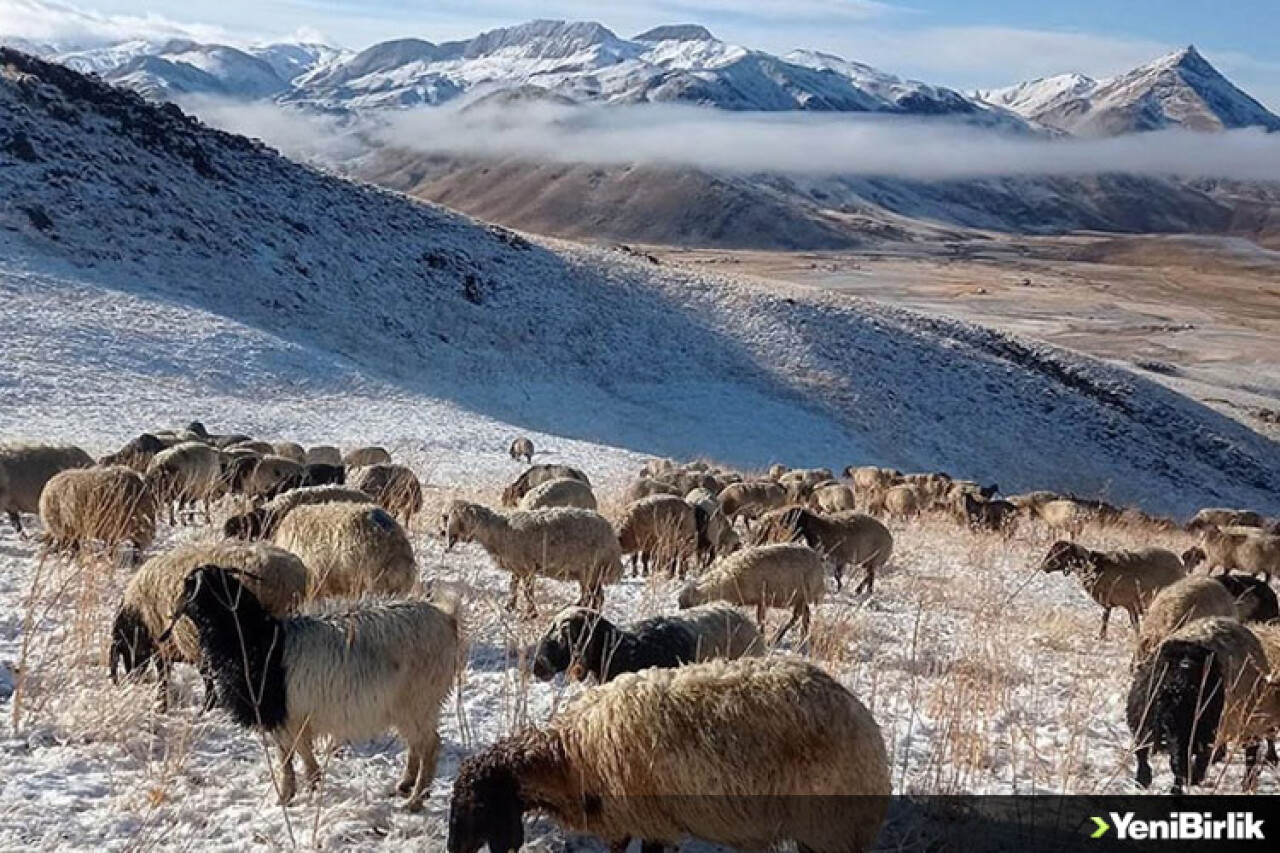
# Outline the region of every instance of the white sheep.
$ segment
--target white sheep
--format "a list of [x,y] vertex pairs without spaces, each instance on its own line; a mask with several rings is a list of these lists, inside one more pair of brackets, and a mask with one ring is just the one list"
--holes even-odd
[[0,511],[6,513],[16,532],[23,536],[20,514],[38,514],[40,495],[46,483],[54,476],[64,470],[89,467],[94,464],[93,459],[79,447],[42,445],[0,445]]
[[789,507],[766,515],[767,523],[761,525],[758,542],[786,542],[801,541],[820,553],[833,565],[837,590],[842,589],[842,578],[846,570],[862,568],[865,574],[856,590],[857,594],[873,592],[876,574],[892,557],[894,540],[890,531],[880,522],[871,516],[853,512],[845,512],[824,516],[800,507]]
[[321,597],[357,597],[369,594],[404,595],[414,589],[419,579],[411,544],[402,527],[383,509],[374,505],[341,502],[312,504],[295,507],[278,523],[273,538],[274,544],[299,556],[307,566],[312,576],[311,595]]
[[543,482],[525,494],[520,500],[518,507],[522,510],[529,510],[559,507],[573,507],[591,510],[595,510],[599,507],[596,498],[590,486],[582,481],[568,478],[560,478]]
[[261,506],[240,514],[229,517],[224,524],[223,532],[225,537],[252,540],[272,537],[281,520],[294,509],[300,506],[325,503],[345,503],[368,504],[372,502],[365,492],[345,486],[326,485],[293,489],[284,492]]
[[340,466],[343,464],[341,451],[336,447],[329,445],[318,445],[307,448],[304,459],[306,464],[323,464]]
[[741,519],[749,530],[751,520],[758,518],[767,512],[787,504],[788,496],[786,490],[776,482],[769,480],[757,480],[731,484],[719,494],[721,508],[726,517],[732,520]]
[[523,496],[540,484],[555,479],[576,479],[590,486],[590,479],[581,470],[565,465],[551,465],[534,465],[525,470],[518,478],[505,488],[501,496],[501,502],[504,507],[516,507]]
[[633,571],[638,557],[643,571],[648,574],[652,562],[656,560],[659,571],[683,574],[686,565],[698,551],[698,530],[695,508],[679,497],[668,495],[654,495],[635,502],[626,507],[618,522],[618,539],[623,555],[631,555]]
[[1135,662],[1144,661],[1169,636],[1195,620],[1217,616],[1229,618],[1237,617],[1237,606],[1232,596],[1225,586],[1215,580],[1200,576],[1192,576],[1183,578],[1159,590],[1146,608],[1134,657]]
[[807,639],[809,633],[811,608],[819,603],[825,594],[822,564],[818,553],[805,545],[784,543],[745,548],[716,562],[705,574],[688,584],[680,593],[678,603],[682,609],[718,600],[740,605],[756,607],[757,622],[764,633],[766,609],[770,607],[790,609],[793,617],[772,637],[772,644],[777,645],[793,625],[800,620],[803,634]]
[[42,490],[39,505],[41,519],[45,529],[44,548],[49,551],[78,554],[84,546],[93,541],[101,542],[110,552],[125,541],[132,543],[135,561],[154,539],[157,512],[154,498],[139,473],[125,466],[65,469],[50,479]]
[[351,467],[359,467],[380,464],[392,464],[391,454],[384,448],[377,446],[369,446],[355,449],[346,454],[341,461],[344,466]]
[[200,441],[190,441],[181,443],[158,453],[151,459],[146,472],[146,482],[159,504],[167,509],[169,525],[175,524],[174,504],[180,513],[189,505],[202,504],[206,519],[210,518],[210,501],[217,493],[222,477],[222,458],[219,451]]
[[521,436],[513,440],[509,448],[509,456],[514,460],[519,461],[523,459],[526,464],[531,464],[534,453],[534,445],[531,439]]

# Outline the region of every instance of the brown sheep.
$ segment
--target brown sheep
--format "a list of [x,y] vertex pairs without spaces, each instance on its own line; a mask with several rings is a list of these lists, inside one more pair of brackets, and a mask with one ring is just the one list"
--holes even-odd
[[640,567],[647,576],[654,560],[660,572],[684,574],[686,565],[698,552],[698,532],[695,509],[682,498],[668,495],[654,495],[631,504],[625,509],[617,527],[619,543],[624,555],[630,555],[633,573],[639,560]]
[[1177,554],[1158,548],[1109,552],[1093,551],[1077,544],[1061,541],[1054,544],[1039,567],[1044,573],[1061,572],[1065,575],[1075,574],[1083,588],[1103,609],[1100,637],[1105,639],[1110,612],[1115,606],[1127,610],[1135,633],[1139,630],[1141,617],[1151,601],[1160,590],[1186,577],[1186,571]]

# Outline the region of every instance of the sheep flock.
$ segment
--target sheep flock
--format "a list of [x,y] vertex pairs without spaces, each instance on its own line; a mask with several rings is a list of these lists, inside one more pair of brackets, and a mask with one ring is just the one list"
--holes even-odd
[[[892,847],[912,819],[890,806],[890,795],[997,793],[1280,792],[1280,609],[1271,582],[1280,571],[1280,522],[1249,508],[1206,507],[1190,519],[1164,518],[1088,496],[1039,491],[1005,495],[997,484],[938,472],[905,473],[883,467],[737,469],[708,460],[572,458],[547,438],[514,437],[493,449],[495,475],[447,479],[418,451],[389,442],[361,446],[210,430],[195,421],[182,428],[150,429],[93,455],[60,442],[0,443],[0,545],[21,574],[3,581],[13,644],[0,646],[0,709],[12,777],[40,792],[22,762],[54,744],[71,767],[120,766],[83,796],[110,801],[132,846],[202,846],[202,831],[269,845],[339,848],[415,843],[455,853],[528,849],[643,850],[774,849],[845,853]],[[14,840],[49,843],[53,822]]]

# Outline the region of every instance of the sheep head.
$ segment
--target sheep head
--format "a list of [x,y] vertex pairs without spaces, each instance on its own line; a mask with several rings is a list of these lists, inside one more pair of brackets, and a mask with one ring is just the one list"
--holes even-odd
[[588,608],[575,606],[566,608],[557,615],[539,642],[534,656],[533,675],[543,681],[550,681],[558,672],[567,672],[571,680],[580,680],[590,673],[602,675],[611,639],[617,630],[599,612]]
[[1043,573],[1061,572],[1065,575],[1088,565],[1089,561],[1089,551],[1084,547],[1074,543],[1065,541],[1057,541],[1053,545],[1039,567]]
[[477,853],[487,845],[491,853],[513,853],[520,850],[524,843],[523,811],[524,805],[515,773],[501,761],[501,753],[495,748],[469,758],[462,763],[451,795],[447,843],[448,853]]
[[1189,572],[1193,570],[1207,559],[1207,555],[1203,548],[1198,546],[1194,546],[1181,553],[1181,559],[1184,566]]
[[148,664],[157,649],[150,631],[138,613],[131,608],[123,607],[118,613],[113,624],[109,657],[109,676],[113,684],[118,683],[119,669],[122,665],[126,676]]

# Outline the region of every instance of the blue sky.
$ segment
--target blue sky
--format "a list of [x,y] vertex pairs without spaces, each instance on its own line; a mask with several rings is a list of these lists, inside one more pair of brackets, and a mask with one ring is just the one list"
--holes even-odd
[[177,4],[146,0],[86,0],[68,5],[42,0],[0,0],[0,31],[25,28],[44,32],[16,33],[47,38],[96,26],[121,31],[186,29],[204,37],[219,36],[241,41],[304,34],[356,49],[384,39],[411,35],[435,41],[465,37],[486,29],[540,17],[598,20],[625,37],[659,23],[700,22],[726,40],[780,53],[801,46],[831,51],[896,73],[963,89],[999,85],[1070,70],[1101,76],[1113,74],[1193,42],[1223,71],[1274,109],[1280,109],[1280,11],[1278,0],[1236,0],[1214,3],[1201,0],[1066,0],[1054,4],[1017,0],[902,0],[632,0],[607,4],[585,0],[231,0]]

